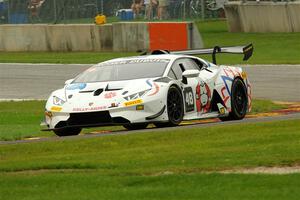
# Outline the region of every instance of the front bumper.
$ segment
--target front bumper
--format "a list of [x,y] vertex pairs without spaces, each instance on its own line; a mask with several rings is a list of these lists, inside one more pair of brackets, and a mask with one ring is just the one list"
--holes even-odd
[[42,130],[47,131],[65,128],[72,127],[82,127],[80,128],[89,127],[95,127],[113,125],[122,125],[132,123],[139,123],[159,121],[168,121],[167,112],[165,108],[164,102],[160,101],[154,101],[143,104],[143,110],[138,110],[137,105],[128,107],[120,107],[114,108],[107,110],[88,112],[78,112],[74,113],[60,112],[54,112],[50,114],[52,115],[47,114],[43,123],[41,123]]

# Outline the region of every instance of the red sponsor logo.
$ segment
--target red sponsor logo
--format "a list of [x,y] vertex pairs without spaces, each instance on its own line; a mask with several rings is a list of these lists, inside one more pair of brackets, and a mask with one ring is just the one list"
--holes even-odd
[[109,92],[107,93],[103,96],[107,99],[109,99],[114,97],[118,94],[115,92]]

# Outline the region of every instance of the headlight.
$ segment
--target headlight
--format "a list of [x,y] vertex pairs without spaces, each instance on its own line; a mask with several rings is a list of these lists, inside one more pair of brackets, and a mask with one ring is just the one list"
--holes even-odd
[[61,106],[66,102],[58,97],[54,96],[53,96],[53,104],[56,105]]
[[137,93],[132,94],[128,96],[124,97],[124,99],[128,101],[131,100],[137,99],[143,97],[147,92],[151,90],[152,89],[148,89]]

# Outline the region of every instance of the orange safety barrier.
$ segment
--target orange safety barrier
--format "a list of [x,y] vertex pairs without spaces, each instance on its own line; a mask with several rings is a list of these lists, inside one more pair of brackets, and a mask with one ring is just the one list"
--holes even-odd
[[159,49],[168,50],[184,50],[188,49],[188,32],[187,23],[149,23],[149,43],[150,50],[155,50]]

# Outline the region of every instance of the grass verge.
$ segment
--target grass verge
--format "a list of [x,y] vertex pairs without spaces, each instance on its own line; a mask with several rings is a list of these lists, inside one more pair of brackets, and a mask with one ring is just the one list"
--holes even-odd
[[[217,21],[213,21],[199,22],[197,24],[200,31],[203,37],[204,42],[206,47],[212,47],[216,45],[224,46],[241,45],[251,43],[253,43],[254,47],[254,52],[253,57],[244,63],[251,64],[296,64],[300,63],[300,57],[297,55],[300,50],[300,44],[297,39],[300,37],[300,33],[232,33],[228,32],[227,25],[226,21]],[[241,55],[218,55],[218,62],[221,63],[232,64],[243,63]],[[209,56],[205,58],[211,59]]]
[[203,172],[227,169],[262,166],[299,165],[300,150],[299,146],[300,134],[300,120],[273,122],[252,124],[220,126],[205,128],[196,128],[150,133],[108,136],[89,139],[80,139],[10,145],[0,145],[0,196],[6,199],[92,199],[96,198],[111,199],[179,199],[241,199],[299,199],[300,193],[298,189],[300,174],[280,175],[252,175],[230,174],[207,174]]
[[80,63],[87,64],[92,64],[97,63],[111,59],[115,58],[132,56],[138,54],[130,52],[0,52],[0,59],[1,63],[54,63],[65,64],[72,63],[76,64]]
[[213,174],[207,175],[203,174],[183,175],[173,175],[152,177],[142,176],[102,176],[97,173],[49,173],[51,174],[23,175],[0,175],[1,180],[0,185],[0,194],[2,198],[7,200],[14,199],[48,200],[59,199],[86,200],[95,199],[120,199],[124,200],[141,199],[172,199],[176,200],[189,199],[204,199],[208,200],[215,199],[230,199],[234,200],[247,199],[251,200],[256,199],[272,200],[276,199],[280,200],[285,199],[296,200],[300,198],[300,192],[298,188],[300,178],[300,174],[273,176],[275,175],[227,175]]
[[[32,137],[51,136],[55,135],[51,132],[41,132],[39,125],[43,117],[45,101],[25,101],[23,102],[0,102],[0,108],[1,106],[0,115],[0,140],[12,140],[21,139],[27,137]],[[271,101],[265,100],[254,100],[253,105],[253,113],[263,112],[267,112],[273,110],[284,108],[286,107],[282,105],[275,104]],[[93,130],[100,130],[104,131],[111,130],[122,130],[124,127],[117,126],[115,127],[105,127],[93,129],[84,129],[83,133],[88,133]]]
[[211,171],[229,169],[237,167],[250,167],[263,166],[292,165],[300,164],[300,150],[299,146],[300,136],[300,120],[292,120],[292,121],[260,123],[254,124],[230,125],[222,126],[189,128],[177,130],[171,130],[159,132],[151,132],[140,134],[118,135],[107,135],[104,137],[85,139],[65,140],[12,145],[1,145],[0,172],[31,170],[76,169],[96,169],[99,174],[112,175],[153,175],[169,171],[175,174],[188,173],[197,173],[203,171]]
[[[203,37],[205,47],[212,47],[216,45],[230,46],[237,45],[242,45],[250,43],[253,43],[255,49],[253,57],[248,62],[243,62],[241,55],[218,55],[218,63],[235,64],[243,63],[254,64],[300,64],[300,58],[297,53],[300,51],[300,44],[298,41],[300,37],[300,33],[229,33],[227,27],[226,21],[220,20],[216,20],[214,21],[201,21],[196,23]],[[113,58],[136,55],[139,55],[133,52],[129,53],[107,52],[102,52],[98,53],[92,52],[38,52],[18,53],[0,52],[0,58],[1,62],[5,63],[9,62],[16,63],[75,63],[96,63]],[[211,60],[211,56],[204,56],[202,57]]]

